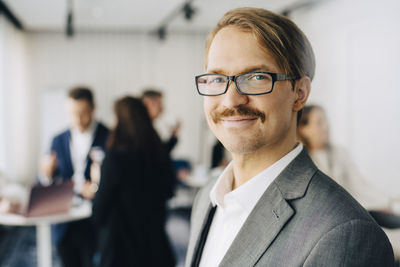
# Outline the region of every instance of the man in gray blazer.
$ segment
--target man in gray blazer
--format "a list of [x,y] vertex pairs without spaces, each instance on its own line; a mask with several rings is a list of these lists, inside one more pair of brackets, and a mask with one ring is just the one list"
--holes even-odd
[[191,221],[191,235],[185,266],[230,266],[393,266],[394,258],[392,248],[385,234],[362,207],[343,189],[331,179],[319,171],[312,162],[302,144],[296,141],[297,123],[310,92],[311,84],[315,69],[314,55],[310,43],[300,29],[292,22],[286,18],[262,9],[242,8],[227,12],[210,34],[206,44],[206,74],[196,76],[196,84],[199,94],[204,96],[204,110],[210,128],[232,155],[232,161],[218,179],[212,181],[200,191],[195,201]]

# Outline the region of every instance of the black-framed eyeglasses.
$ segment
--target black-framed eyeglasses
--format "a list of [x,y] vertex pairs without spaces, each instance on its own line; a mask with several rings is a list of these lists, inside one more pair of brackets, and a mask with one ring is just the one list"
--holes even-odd
[[273,89],[275,81],[294,80],[298,79],[297,77],[274,73],[264,72],[247,72],[231,76],[220,74],[205,74],[196,76],[195,79],[197,90],[200,95],[207,96],[216,96],[221,95],[226,93],[229,86],[229,82],[232,81],[235,83],[238,93],[244,95],[261,95],[271,93]]

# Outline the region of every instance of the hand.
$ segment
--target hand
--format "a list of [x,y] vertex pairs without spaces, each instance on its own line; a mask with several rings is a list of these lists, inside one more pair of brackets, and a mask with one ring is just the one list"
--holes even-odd
[[90,200],[94,198],[96,191],[97,193],[98,185],[95,183],[94,183],[87,181],[83,186],[81,193],[81,194],[85,199],[89,199]]
[[90,167],[90,175],[91,181],[97,184],[101,183],[100,182],[101,171],[101,167],[99,163],[97,162],[93,162]]
[[57,156],[56,152],[53,151],[51,154],[44,157],[40,163],[39,170],[41,174],[49,178],[52,178],[57,166]]
[[4,198],[0,200],[0,213],[18,213],[22,212],[22,207],[21,203],[16,202],[9,199]]
[[177,177],[179,181],[186,183],[190,175],[190,170],[185,168],[181,169],[179,169],[176,174],[176,178]]
[[171,135],[175,137],[177,137],[180,130],[181,125],[181,121],[179,120],[173,128],[171,132]]

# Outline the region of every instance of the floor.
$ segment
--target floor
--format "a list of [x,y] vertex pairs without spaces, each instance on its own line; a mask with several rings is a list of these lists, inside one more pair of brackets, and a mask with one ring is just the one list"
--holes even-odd
[[[0,226],[0,267],[37,267],[36,246],[36,233],[34,227],[4,227]],[[183,267],[186,253],[186,249],[189,237],[189,222],[188,218],[180,213],[173,212],[169,217],[166,227],[173,248],[177,259],[177,267]],[[57,255],[55,248],[53,248],[53,267],[61,267],[61,264]]]
[[[35,227],[0,227],[0,267],[37,267],[36,254],[36,242]],[[189,223],[186,217],[179,213],[172,213],[169,217],[166,228],[173,246],[177,260],[177,267],[183,267],[189,235]],[[61,267],[56,251],[53,249],[53,267]],[[395,266],[400,266],[398,261]]]

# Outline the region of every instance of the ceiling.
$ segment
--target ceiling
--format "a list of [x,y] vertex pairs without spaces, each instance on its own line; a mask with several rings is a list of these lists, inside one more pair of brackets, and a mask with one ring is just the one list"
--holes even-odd
[[[183,12],[179,12],[185,3],[185,0],[72,0],[73,22],[75,31],[95,31],[99,30],[106,31],[150,31],[159,28],[164,22],[168,22],[167,31],[181,31],[200,32],[207,31],[214,26],[220,17],[228,10],[237,7],[249,6],[266,8],[276,12],[280,12],[285,9],[297,4],[304,2],[303,0],[194,0],[190,2],[195,11],[193,18],[189,21],[184,18]],[[68,2],[69,0],[2,0],[22,24],[25,29],[31,31],[64,31],[66,27]]]

